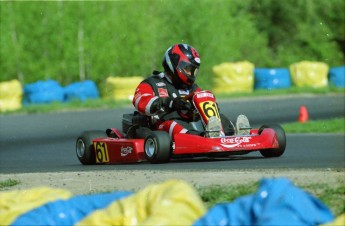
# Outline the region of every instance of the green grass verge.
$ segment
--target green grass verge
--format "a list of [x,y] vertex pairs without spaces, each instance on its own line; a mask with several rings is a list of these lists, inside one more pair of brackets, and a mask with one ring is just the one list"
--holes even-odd
[[281,126],[282,126],[286,133],[345,133],[345,118],[333,118],[335,119],[319,120],[309,121],[302,123],[298,123],[300,122],[282,124]]
[[12,179],[7,179],[9,180],[1,181],[0,182],[0,190],[2,190],[4,188],[11,187],[16,185],[20,183],[19,181]]
[[245,97],[270,96],[289,95],[312,94],[319,95],[332,94],[330,93],[337,94],[344,94],[345,92],[345,88],[340,88],[333,86],[329,85],[331,86],[321,88],[303,87],[295,87],[295,86],[285,89],[271,89],[269,90],[265,89],[261,89],[253,90],[255,91],[249,93],[247,92],[230,93],[216,94],[217,98],[231,98]]
[[[216,204],[221,203],[226,203],[233,202],[237,198],[247,195],[254,194],[257,190],[260,182],[254,182],[252,183],[237,185],[219,186],[221,185],[197,188],[198,193],[208,209]],[[317,183],[304,186],[297,186],[307,192],[311,194],[320,200],[332,211],[335,216],[339,216],[341,214],[345,212],[345,185],[336,185],[332,186],[328,184]]]

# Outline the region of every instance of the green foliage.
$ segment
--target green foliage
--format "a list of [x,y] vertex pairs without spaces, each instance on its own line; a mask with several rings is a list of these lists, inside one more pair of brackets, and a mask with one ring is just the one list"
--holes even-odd
[[0,189],[1,189],[14,186],[20,183],[19,181],[12,179],[6,179],[8,180],[0,181]]
[[215,185],[204,187],[199,188],[198,191],[203,201],[206,205],[209,208],[216,204],[223,202],[231,202],[235,200],[236,198],[247,195],[255,193],[258,187],[258,182],[249,183],[237,185],[226,185],[228,186]]
[[345,17],[342,10],[345,6],[345,0],[315,1],[248,0],[244,1],[234,0],[172,0],[126,0],[121,1],[48,1],[44,2],[28,1],[0,1],[0,82],[17,78],[24,84],[39,80],[54,79],[65,85],[80,80],[91,79],[101,84],[107,76],[147,76],[155,69],[161,70],[161,60],[166,49],[174,43],[187,43],[195,47],[201,55],[202,66],[198,84],[205,89],[212,89],[212,67],[225,61],[240,61],[247,60],[259,67],[287,67],[292,63],[304,60],[324,61],[331,66],[344,65],[344,37]]

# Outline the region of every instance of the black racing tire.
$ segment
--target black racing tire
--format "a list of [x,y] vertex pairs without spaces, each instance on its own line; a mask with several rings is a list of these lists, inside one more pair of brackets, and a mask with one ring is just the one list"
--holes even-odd
[[96,163],[96,161],[94,147],[92,140],[93,140],[97,138],[103,138],[107,137],[107,136],[106,132],[100,130],[96,130],[94,131],[85,131],[77,138],[76,143],[76,154],[80,162],[84,165],[91,165]]
[[171,145],[171,139],[168,133],[167,133],[163,131],[152,131],[145,139],[144,146],[144,150],[146,158],[149,162],[154,164],[161,163],[165,163],[169,161],[171,157],[172,146]]
[[272,128],[276,133],[277,139],[278,137],[279,148],[275,148],[262,150],[260,151],[261,155],[268,158],[271,157],[278,157],[282,156],[285,151],[286,147],[286,137],[285,132],[281,126],[277,124],[267,124],[269,125],[265,125],[261,126],[258,132],[260,135],[264,129],[267,128]]

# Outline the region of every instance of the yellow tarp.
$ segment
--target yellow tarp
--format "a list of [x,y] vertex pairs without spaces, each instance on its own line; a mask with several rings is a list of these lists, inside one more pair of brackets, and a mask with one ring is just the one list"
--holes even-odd
[[344,213],[340,215],[334,220],[335,221],[329,223],[320,225],[321,226],[344,226],[345,224],[345,213]]
[[0,112],[10,111],[20,109],[22,106],[22,99],[23,91],[21,83],[17,80],[10,80],[12,81],[1,82],[0,85]]
[[10,225],[17,217],[46,203],[60,199],[69,199],[72,195],[71,193],[65,190],[59,189],[55,189],[44,187],[37,187],[39,188],[28,189],[24,191],[20,191],[0,192],[0,213],[1,225]]
[[107,208],[100,211],[96,211],[88,216],[77,225],[191,225],[196,220],[200,218],[206,211],[202,201],[193,187],[185,182],[177,180],[171,180],[161,184],[151,185],[133,195],[113,203]]
[[246,92],[252,92],[254,88],[254,64],[247,61],[243,61],[241,62],[237,62],[233,63],[227,62],[217,65],[213,67],[214,79],[214,86],[213,91],[216,93],[223,93]]
[[325,63],[321,62],[301,61],[302,62],[295,63],[291,65],[290,64],[290,69],[291,79],[294,85],[298,87],[313,87],[315,88],[324,87],[328,85],[328,74],[329,66]]
[[121,100],[132,100],[134,93],[136,88],[139,84],[144,78],[139,76],[129,77],[111,77],[111,76],[106,79],[105,88],[105,92],[103,93],[103,97],[108,99]]

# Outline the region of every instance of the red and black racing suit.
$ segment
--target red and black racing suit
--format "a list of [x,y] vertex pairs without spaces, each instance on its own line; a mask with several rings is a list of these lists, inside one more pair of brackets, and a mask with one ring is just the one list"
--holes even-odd
[[165,106],[160,106],[164,109],[157,111],[156,107],[158,103],[162,103],[162,99],[169,98],[183,97],[192,93],[196,91],[202,91],[195,83],[188,89],[176,89],[171,80],[165,73],[154,72],[152,75],[141,82],[136,89],[134,97],[132,101],[133,104],[139,113],[149,116],[153,116],[154,125],[155,129],[164,131],[168,132],[171,138],[178,133],[186,133],[188,130],[188,125],[186,122],[194,120],[191,115],[183,117],[176,112]]

